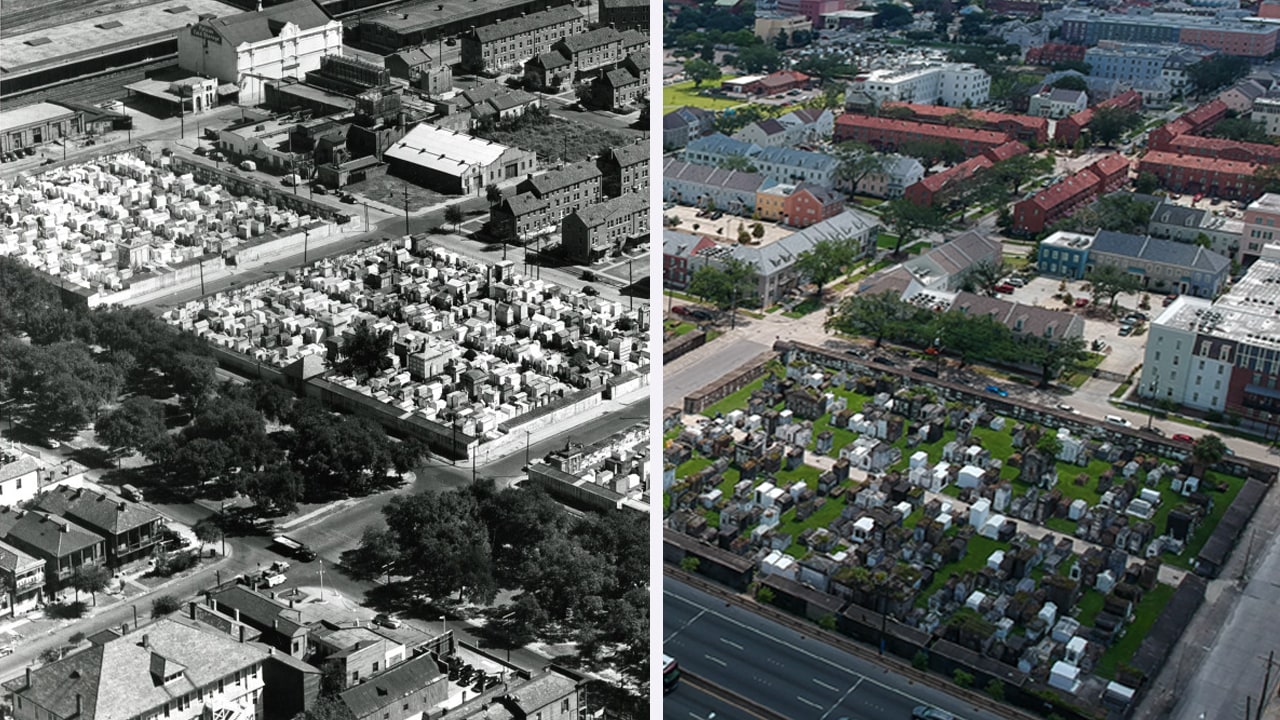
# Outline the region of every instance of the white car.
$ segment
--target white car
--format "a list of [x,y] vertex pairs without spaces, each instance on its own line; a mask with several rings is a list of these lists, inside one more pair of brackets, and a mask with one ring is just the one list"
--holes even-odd
[[1077,410],[1071,406],[1067,404],[1063,403],[1059,403],[1056,407],[1060,410],[1073,414],[1079,414]]
[[1122,417],[1115,415],[1105,415],[1104,420],[1108,423],[1124,427],[1131,427],[1131,422]]

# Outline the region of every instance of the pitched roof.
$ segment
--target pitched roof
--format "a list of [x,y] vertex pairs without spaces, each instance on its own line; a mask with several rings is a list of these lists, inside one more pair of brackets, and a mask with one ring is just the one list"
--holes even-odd
[[649,149],[646,143],[634,143],[633,144],[614,147],[610,148],[607,153],[618,165],[625,167],[648,162],[649,158]]
[[1153,211],[1150,221],[1168,225],[1187,227],[1199,227],[1208,211],[1167,202],[1162,199]]
[[543,53],[537,55],[529,61],[529,64],[541,67],[546,70],[552,70],[571,65],[572,61],[563,54],[556,51],[552,51]]
[[1226,271],[1230,266],[1230,259],[1199,245],[1171,240],[1140,236],[1106,230],[1100,230],[1095,236],[1090,247],[1090,253],[1102,253],[1144,260],[1214,274]]
[[560,24],[583,20],[583,16],[571,5],[564,5],[516,18],[505,20],[477,28],[473,31],[475,38],[481,42],[491,42],[535,31]]
[[212,599],[222,606],[239,611],[241,620],[261,628],[272,628],[286,636],[294,636],[300,631],[307,631],[299,612],[291,609],[286,605],[240,585],[235,585],[211,595]]
[[561,168],[530,178],[523,182],[521,186],[528,185],[536,195],[544,197],[548,194],[570,186],[596,178],[601,177],[602,173],[595,163],[590,161],[583,161],[575,163],[571,163]]
[[527,716],[575,692],[577,685],[573,680],[560,673],[549,672],[527,682],[509,693],[510,700]]
[[943,125],[912,120],[902,120],[884,117],[867,116],[850,113],[846,113],[839,116],[836,121],[837,126],[843,125],[874,130],[914,133],[924,137],[931,137],[961,141],[971,141],[998,145],[1006,143],[1012,139],[1004,132]]
[[68,519],[54,517],[46,513],[35,511],[28,511],[16,521],[8,531],[5,539],[30,547],[51,557],[60,558],[104,541],[103,537],[80,526]]
[[415,47],[395,53],[391,56],[398,59],[408,66],[413,67],[431,63],[431,58],[424,48],[420,47]]
[[812,183],[801,183],[795,189],[793,194],[797,194],[801,192],[806,192],[816,200],[820,204],[825,205],[843,202],[845,198],[844,195],[834,190]]
[[693,256],[703,249],[715,246],[715,242],[707,237],[665,229],[663,233],[663,252],[665,256],[689,258]]
[[489,165],[497,161],[509,148],[503,145],[421,122],[384,153],[384,157],[430,168],[446,174],[455,175],[463,172],[473,164]]
[[[124,720],[158,711],[173,699],[263,662],[269,654],[261,647],[239,642],[226,635],[179,617],[166,617],[114,639],[33,670],[29,689],[24,676],[4,684],[6,689],[60,717],[74,717],[77,695],[82,701],[80,720]],[[159,665],[180,676],[167,683],[151,673],[155,655],[160,657]]]
[[7,481],[30,473],[38,470],[43,467],[43,463],[33,456],[23,453],[15,455],[12,461],[0,465],[0,482]]
[[1095,191],[1100,181],[1097,175],[1086,170],[1082,170],[1040,191],[1027,201],[1033,203],[1047,212],[1067,203],[1077,200],[1081,194]]
[[931,192],[937,192],[953,182],[968,179],[980,170],[991,167],[993,163],[984,153],[972,157],[945,170],[923,178],[918,182]]
[[434,682],[441,681],[444,677],[430,654],[422,654],[387,670],[366,680],[361,684],[341,692],[339,696],[341,700],[356,718],[369,717]]
[[9,544],[0,542],[0,569],[12,574],[28,570],[34,567],[44,567],[44,561],[36,558]]
[[759,163],[773,163],[794,168],[801,168],[822,171],[833,171],[841,164],[838,159],[828,154],[801,150],[788,147],[764,147],[755,156],[755,160]]
[[1130,166],[1130,160],[1119,153],[1111,153],[1100,158],[1093,163],[1087,166],[1086,170],[1095,174],[1100,178],[1104,179],[1122,172],[1127,172]]
[[1261,165],[1254,163],[1202,156],[1160,151],[1148,151],[1139,162],[1140,170],[1145,164],[1150,164],[1181,168],[1186,168],[1190,170],[1207,170],[1223,174],[1253,177]]
[[998,298],[989,297],[961,291],[956,296],[950,308],[973,316],[986,315],[1017,333],[1043,337],[1046,330],[1052,328],[1054,340],[1062,338],[1074,329],[1083,330],[1083,320],[1073,313],[1026,305]]
[[524,192],[504,199],[501,204],[509,212],[518,217],[531,212],[536,212],[543,209],[548,205],[547,201],[541,199],[528,192]]
[[571,35],[559,41],[573,53],[579,53],[608,44],[620,42],[622,37],[618,31],[611,27],[604,27],[579,34]]
[[1021,142],[1015,141],[1011,141],[999,146],[986,150],[983,154],[994,162],[1002,162],[1016,156],[1029,152],[1029,148]]
[[625,68],[616,68],[605,73],[603,80],[610,87],[617,88],[640,82],[640,79],[629,70]]
[[161,519],[160,514],[147,506],[117,498],[89,489],[58,486],[36,497],[35,507],[52,514],[67,517],[92,530],[114,536],[152,523]]
[[626,193],[601,203],[589,205],[572,213],[588,228],[602,225],[611,218],[620,216],[646,212],[649,206],[647,194],[637,193]]
[[712,187],[716,187],[754,193],[766,184],[766,178],[762,174],[730,170],[694,164],[668,158],[664,161],[663,181],[677,181]]
[[717,132],[691,140],[685,148],[685,158],[697,153],[727,156],[741,156],[748,157],[759,153],[761,148],[753,143],[747,142]]
[[313,0],[293,0],[289,2],[264,8],[260,11],[245,12],[222,18],[213,18],[202,22],[219,34],[233,47],[246,43],[260,42],[277,36],[285,23],[292,23],[305,30],[321,27],[331,21],[329,17]]
[[1079,90],[1073,90],[1065,88],[1054,88],[1049,94],[1049,101],[1054,102],[1070,103],[1074,104],[1086,100],[1086,92]]
[[993,255],[998,259],[1002,248],[1001,242],[974,231],[967,231],[957,236],[950,241],[928,251],[924,256],[932,261],[949,274],[954,274],[964,271],[976,263]]

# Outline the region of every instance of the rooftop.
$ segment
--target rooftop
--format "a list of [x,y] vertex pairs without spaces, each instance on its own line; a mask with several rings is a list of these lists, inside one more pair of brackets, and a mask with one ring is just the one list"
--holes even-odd
[[0,111],[0,133],[32,124],[73,115],[74,111],[63,106],[48,102],[40,102],[10,110]]
[[582,16],[571,4],[557,7],[512,19],[500,21],[474,30],[475,37],[482,42],[491,42],[510,37],[565,23],[584,20]]
[[409,695],[434,682],[441,682],[445,679],[431,654],[421,654],[340,693],[341,700],[356,718],[368,717],[389,706],[400,702]]
[[115,535],[159,521],[162,516],[149,507],[117,498],[89,489],[58,486],[36,498],[36,507],[52,514],[69,517],[96,531],[103,531]]
[[415,127],[399,141],[385,152],[384,156],[423,166],[452,175],[460,173],[469,166],[478,164],[487,166],[498,160],[509,148],[502,145],[457,132],[440,128],[423,123]]
[[312,0],[292,0],[288,2],[265,7],[259,11],[249,11],[215,18],[202,22],[221,36],[234,48],[247,43],[257,43],[279,36],[285,24],[292,24],[305,31],[326,26],[332,19]]

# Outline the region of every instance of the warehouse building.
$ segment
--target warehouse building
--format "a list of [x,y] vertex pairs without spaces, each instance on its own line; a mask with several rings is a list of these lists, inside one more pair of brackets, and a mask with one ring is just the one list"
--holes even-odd
[[441,193],[457,195],[481,194],[488,185],[525,176],[536,169],[536,154],[530,151],[509,147],[464,134],[421,123],[384,153],[384,159],[393,173]]

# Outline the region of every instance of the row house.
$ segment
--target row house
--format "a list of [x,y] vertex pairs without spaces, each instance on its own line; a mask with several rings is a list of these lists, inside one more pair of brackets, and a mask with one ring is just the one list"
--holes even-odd
[[923,178],[906,189],[903,195],[917,205],[933,205],[944,191],[961,184],[983,170],[989,169],[997,163],[1028,152],[1027,146],[1014,140],[998,147],[987,150],[941,172]]
[[1076,143],[1090,123],[1096,110],[1102,108],[1112,107],[1137,111],[1142,109],[1142,96],[1134,90],[1128,90],[1099,103],[1093,108],[1086,108],[1058,121],[1055,126],[1054,133],[1054,141],[1061,145],[1071,146]]
[[575,211],[564,219],[562,231],[562,248],[566,256],[578,264],[590,264],[608,255],[620,252],[625,246],[647,236],[649,232],[648,215],[649,204],[647,193],[629,193]]
[[712,132],[715,124],[715,113],[704,109],[688,106],[684,106],[663,115],[662,141],[664,150],[671,150],[683,148],[692,140]]
[[882,156],[880,165],[857,182],[856,187],[849,188],[860,194],[886,199],[893,199],[904,196],[907,188],[923,179],[925,172],[924,165],[915,158],[903,155],[890,154]]
[[976,155],[1011,141],[1011,137],[1006,133],[905,120],[876,117],[845,113],[836,120],[834,138],[837,143],[852,141],[866,144],[883,151],[894,151],[913,142],[934,142],[953,143],[968,155]]
[[1167,152],[1243,162],[1251,162],[1268,165],[1280,162],[1280,146],[1262,143],[1245,142],[1221,138],[1184,134],[1168,140],[1161,149]]
[[1174,192],[1202,194],[1229,199],[1240,199],[1251,200],[1262,194],[1262,186],[1256,175],[1260,164],[1157,151],[1150,151],[1138,163],[1138,173],[1150,172],[1160,180],[1162,187]]
[[7,543],[0,542],[0,616],[17,617],[38,608],[44,602],[45,572],[45,562]]
[[695,265],[693,261],[703,251],[716,247],[716,243],[708,237],[665,229],[663,233],[663,287],[681,290],[687,287],[694,271],[700,265]]
[[647,143],[634,143],[630,145],[608,148],[597,158],[596,163],[601,173],[601,193],[606,198],[616,197],[628,193],[642,192],[649,187],[650,165]]
[[1170,150],[1170,143],[1179,136],[1186,134],[1199,134],[1210,129],[1226,116],[1229,108],[1222,100],[1216,99],[1196,107],[1172,121],[1150,132],[1148,138],[1148,146],[1150,150],[1165,151]]
[[598,18],[601,25],[611,26],[621,29],[647,30],[649,21],[649,0],[598,0]]
[[490,231],[497,237],[509,240],[529,240],[532,236],[554,231],[567,215],[591,204],[601,202],[603,173],[594,161],[581,161],[536,176],[531,175],[517,185],[515,196],[506,198],[492,208],[490,216]]
[[520,64],[528,58],[549,51],[555,43],[569,37],[583,34],[586,30],[586,19],[574,6],[565,5],[480,27],[463,34],[460,39],[461,65],[471,71],[485,70],[496,71]]
[[815,185],[778,184],[758,191],[756,202],[756,212],[762,220],[776,221],[795,227],[805,227],[836,216],[844,209],[844,195]]
[[0,533],[7,544],[43,562],[45,591],[47,596],[57,597],[71,590],[71,583],[77,570],[86,564],[101,565],[106,561],[105,541],[103,537],[80,526],[69,520],[33,510],[21,511],[6,509],[0,512]]
[[1117,152],[1099,159],[1082,170],[1014,205],[1012,228],[1014,232],[1031,235],[1041,232],[1055,221],[1070,214],[1076,209],[1104,194],[1119,189],[1128,179],[1129,161]]
[[957,125],[1004,133],[1023,143],[1040,144],[1047,142],[1049,125],[1045,118],[980,110],[953,108],[922,104],[893,102],[885,102],[881,108],[882,114],[897,117],[900,113],[906,119],[934,124]]
[[551,51],[559,53],[569,61],[569,71],[576,76],[616,66],[632,54],[648,55],[648,35],[640,31],[632,30],[620,32],[611,27],[603,27],[580,34],[570,35],[552,45]]
[[161,541],[162,517],[149,507],[103,494],[90,489],[59,486],[35,498],[34,508],[55,515],[64,517],[105,538],[107,564],[113,568],[119,568],[130,563],[148,560]]
[[613,111],[627,110],[643,103],[648,95],[648,81],[649,75],[647,58],[637,53],[629,56],[619,67],[603,73],[593,81],[590,87],[591,103],[596,108]]
[[666,158],[662,179],[664,201],[690,206],[713,207],[734,214],[748,216],[754,211],[757,193],[762,188],[771,186],[775,183],[761,174],[716,168],[684,162],[673,158]]

